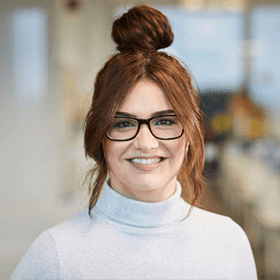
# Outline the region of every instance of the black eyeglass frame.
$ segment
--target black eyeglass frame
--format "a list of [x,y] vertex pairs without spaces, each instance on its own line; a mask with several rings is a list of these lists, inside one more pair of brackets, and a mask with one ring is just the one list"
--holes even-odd
[[176,137],[170,138],[162,138],[155,136],[151,129],[150,124],[151,120],[162,117],[169,117],[167,116],[178,117],[175,115],[165,114],[167,115],[162,115],[153,117],[148,119],[140,119],[130,116],[117,116],[114,118],[127,118],[136,120],[138,123],[138,127],[136,132],[134,136],[130,138],[126,139],[113,139],[109,136],[108,132],[106,132],[106,136],[109,140],[114,141],[129,141],[135,138],[138,134],[140,130],[140,128],[142,124],[146,124],[148,127],[151,133],[156,139],[163,140],[172,140],[180,138],[183,134],[184,133],[184,129],[182,127],[182,131],[180,135]]

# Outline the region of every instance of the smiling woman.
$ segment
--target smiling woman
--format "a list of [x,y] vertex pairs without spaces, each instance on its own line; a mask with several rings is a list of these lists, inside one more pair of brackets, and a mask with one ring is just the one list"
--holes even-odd
[[[203,185],[204,147],[202,114],[199,108],[200,101],[193,88],[189,74],[176,58],[158,50],[170,46],[173,40],[173,34],[167,19],[161,12],[147,5],[135,6],[114,22],[112,33],[118,52],[110,58],[97,75],[91,107],[86,118],[85,133],[85,151],[87,156],[95,160],[97,166],[88,173],[91,196],[88,208],[55,227],[48,230],[41,234],[28,251],[12,276],[11,280],[20,279],[218,279],[253,280],[257,279],[253,255],[247,237],[241,228],[229,218],[208,212],[195,206],[202,192]],[[183,190],[187,195],[187,202],[181,196]]]
[[[128,197],[142,201],[154,202],[164,200],[170,197],[176,191],[176,179],[186,154],[187,142],[182,126],[176,116],[168,99],[159,86],[146,78],[139,81],[127,94],[124,100],[119,107],[119,111],[125,112],[125,115],[133,115],[139,118],[147,118],[146,125],[142,119],[143,126],[139,125],[137,119],[130,119],[137,123],[131,128],[133,122],[128,123],[127,118],[125,123],[126,127],[121,129],[117,127],[114,121],[107,134],[112,136],[104,142],[104,149],[105,159],[110,171],[110,184],[113,189],[122,194]],[[168,115],[160,116],[163,112],[170,112]],[[111,141],[113,140],[123,140],[121,141]]]
[[[112,36],[117,46],[118,53],[113,56],[104,66],[98,74],[96,79],[92,105],[87,117],[85,135],[85,148],[87,156],[93,158],[97,164],[96,169],[89,173],[89,178],[96,178],[95,174],[97,173],[97,179],[91,182],[92,189],[89,209],[89,213],[96,204],[109,170],[104,151],[104,134],[111,140],[119,141],[127,135],[131,138],[135,135],[132,129],[125,135],[113,139],[116,132],[112,125],[117,121],[116,117],[120,115],[123,107],[131,107],[122,116],[132,116],[141,118],[151,118],[157,111],[170,110],[176,118],[178,125],[184,129],[184,138],[187,138],[188,150],[183,153],[183,161],[175,176],[181,184],[189,202],[194,205],[201,194],[203,187],[204,149],[203,118],[199,108],[200,100],[192,86],[191,77],[176,58],[166,53],[156,51],[159,49],[168,47],[173,42],[173,33],[166,17],[159,11],[146,5],[132,9],[114,22],[112,32]],[[161,136],[154,133],[155,127],[150,122],[150,133],[156,138],[169,138],[169,134]],[[170,134],[171,138],[181,137],[183,132],[180,128],[180,134],[176,131],[176,137]],[[131,100],[130,96],[135,91],[135,102],[130,105]],[[169,139],[165,139],[164,143],[168,143]],[[141,130],[140,125],[137,125],[137,129]],[[176,141],[170,138],[171,143]],[[119,143],[120,147],[125,144]],[[140,139],[138,135],[135,140]],[[148,154],[152,152],[143,152]]]

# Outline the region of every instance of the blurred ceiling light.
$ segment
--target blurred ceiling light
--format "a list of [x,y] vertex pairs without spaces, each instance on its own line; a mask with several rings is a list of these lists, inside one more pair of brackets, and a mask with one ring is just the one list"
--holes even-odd
[[223,4],[226,9],[234,11],[240,11],[244,10],[247,6],[248,4],[248,0],[223,0]]
[[223,0],[205,0],[207,6],[212,7],[222,7],[223,5]]
[[204,8],[212,10],[224,10],[239,11],[243,10],[247,7],[249,0],[181,0],[180,3],[183,7],[189,10],[194,11],[200,10]]
[[182,6],[187,9],[192,11],[196,11],[202,9],[205,5],[205,0],[182,0],[181,2],[181,6]]

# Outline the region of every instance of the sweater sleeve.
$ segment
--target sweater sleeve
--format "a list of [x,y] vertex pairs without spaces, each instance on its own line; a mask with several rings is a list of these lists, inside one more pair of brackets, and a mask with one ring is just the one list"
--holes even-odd
[[236,224],[235,229],[232,233],[234,236],[232,245],[234,249],[233,251],[235,252],[234,257],[233,263],[237,264],[236,265],[235,271],[233,274],[235,275],[234,280],[246,280],[248,279],[253,280],[257,280],[257,274],[255,262],[252,250],[247,235],[239,225],[235,223]]
[[57,251],[56,245],[53,239],[48,231],[45,231],[38,237],[29,249],[20,262],[11,276],[10,280],[22,280],[49,279],[47,280],[56,279],[61,279],[61,274],[60,270],[59,257]]

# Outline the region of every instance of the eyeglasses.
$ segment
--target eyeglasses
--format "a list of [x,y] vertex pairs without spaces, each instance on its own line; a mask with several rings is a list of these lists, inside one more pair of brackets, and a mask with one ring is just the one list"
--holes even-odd
[[139,119],[132,117],[116,116],[111,126],[106,134],[107,138],[113,141],[128,141],[134,139],[137,135],[139,131],[142,124],[148,125],[150,131],[153,136],[158,139],[163,140],[170,140],[180,138],[183,134],[184,131],[181,124],[178,119],[176,115],[160,115],[162,116],[158,116],[148,119]]

